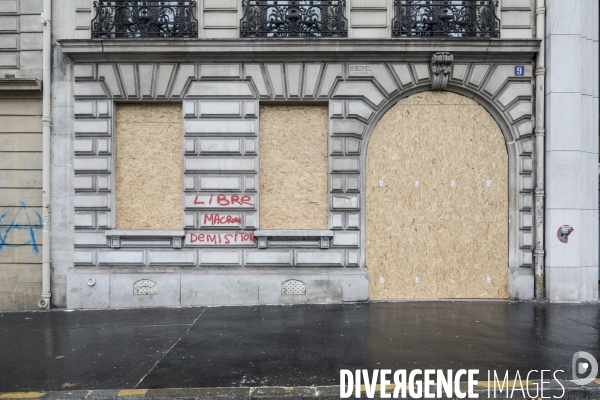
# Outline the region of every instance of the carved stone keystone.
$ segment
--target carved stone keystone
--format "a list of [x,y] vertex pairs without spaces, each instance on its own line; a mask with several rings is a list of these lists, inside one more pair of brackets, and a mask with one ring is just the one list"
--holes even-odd
[[433,54],[431,60],[432,82],[432,90],[437,91],[441,91],[446,89],[448,83],[449,77],[452,67],[453,58],[453,54],[448,52],[439,52]]

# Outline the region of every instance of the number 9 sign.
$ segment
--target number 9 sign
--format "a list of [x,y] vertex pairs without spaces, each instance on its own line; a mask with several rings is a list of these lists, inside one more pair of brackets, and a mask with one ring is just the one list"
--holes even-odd
[[525,76],[525,67],[523,66],[515,66],[514,68],[515,72],[515,76],[522,77],[520,76]]

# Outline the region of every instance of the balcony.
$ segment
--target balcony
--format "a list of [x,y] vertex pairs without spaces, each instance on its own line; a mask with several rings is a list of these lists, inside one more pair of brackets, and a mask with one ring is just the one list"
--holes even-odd
[[155,38],[183,38],[198,37],[198,23],[196,17],[196,1],[151,1],[99,0],[94,2],[95,16],[91,23],[92,38],[140,38],[144,37]]
[[392,36],[396,38],[448,37],[453,38],[500,38],[499,20],[496,14],[498,0],[394,0],[395,17],[392,22]]
[[240,34],[242,38],[265,37],[275,38],[306,37],[348,37],[348,23],[344,13],[347,0],[242,0],[243,16],[240,22]]

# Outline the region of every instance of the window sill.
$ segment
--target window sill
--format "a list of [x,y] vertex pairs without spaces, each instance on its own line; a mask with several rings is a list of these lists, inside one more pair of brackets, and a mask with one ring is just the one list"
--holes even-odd
[[109,240],[109,245],[111,248],[132,247],[171,247],[177,249],[182,248],[185,235],[185,230],[108,230],[105,235]]
[[267,248],[286,247],[294,246],[295,247],[316,247],[325,249],[330,247],[331,239],[333,236],[333,231],[329,230],[258,230],[253,233],[258,242],[258,248],[263,249]]

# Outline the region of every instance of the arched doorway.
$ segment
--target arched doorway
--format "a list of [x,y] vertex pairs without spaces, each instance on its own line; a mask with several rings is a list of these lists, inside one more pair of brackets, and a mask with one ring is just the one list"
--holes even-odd
[[368,146],[366,175],[367,193],[366,207],[367,235],[366,251],[371,299],[508,298],[508,156],[504,137],[498,125],[487,111],[473,100],[450,92],[422,92],[401,100],[381,118],[371,135]]

